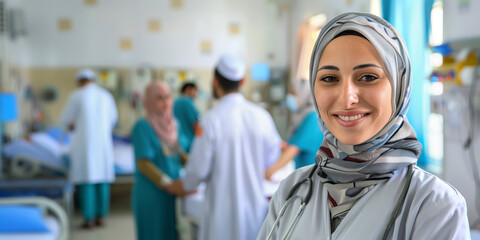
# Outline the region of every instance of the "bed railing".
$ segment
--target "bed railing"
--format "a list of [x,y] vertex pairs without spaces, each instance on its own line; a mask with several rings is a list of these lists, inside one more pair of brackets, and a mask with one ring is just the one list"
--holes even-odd
[[69,224],[67,216],[64,209],[60,205],[54,201],[48,198],[44,197],[7,197],[5,198],[0,198],[0,205],[34,205],[46,209],[51,210],[51,211],[59,221],[60,225],[60,231],[59,240],[66,240],[70,239],[69,232]]

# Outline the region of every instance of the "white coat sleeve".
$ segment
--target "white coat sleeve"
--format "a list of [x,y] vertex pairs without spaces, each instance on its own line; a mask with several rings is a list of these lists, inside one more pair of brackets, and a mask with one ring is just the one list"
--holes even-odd
[[184,190],[189,191],[193,190],[203,181],[210,175],[214,152],[214,136],[212,123],[207,120],[202,120],[196,130],[195,136],[189,155],[188,161],[185,168],[185,176],[183,182]]
[[75,93],[70,95],[64,108],[60,119],[60,127],[64,129],[68,129],[69,124],[73,123],[76,118],[76,114],[78,111],[77,106],[77,102]]
[[117,123],[118,119],[118,113],[114,98],[111,96],[110,95],[111,109],[111,123],[112,129],[114,128]]
[[466,203],[463,197],[458,195],[455,197],[448,197],[440,199],[432,203],[425,205],[418,214],[416,219],[414,228],[410,239],[419,239],[432,240],[439,239],[462,240],[470,240],[470,233],[467,215]]
[[268,154],[265,158],[265,168],[267,168],[273,165],[277,160],[280,156],[281,152],[281,146],[282,140],[275,126],[273,119],[269,116],[269,133],[267,139],[267,146],[268,148],[266,152]]

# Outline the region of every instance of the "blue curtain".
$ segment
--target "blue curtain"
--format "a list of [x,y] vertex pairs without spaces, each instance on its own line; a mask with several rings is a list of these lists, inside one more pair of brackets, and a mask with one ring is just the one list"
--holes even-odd
[[419,166],[425,168],[429,163],[427,155],[428,152],[427,123],[430,110],[429,91],[429,83],[426,79],[430,70],[428,45],[430,28],[430,15],[434,0],[382,0],[382,12],[383,18],[392,24],[400,33],[403,37],[406,43],[411,61],[413,82],[412,88],[412,95],[409,110],[407,117],[417,134],[418,140],[423,144],[423,151],[418,162]]

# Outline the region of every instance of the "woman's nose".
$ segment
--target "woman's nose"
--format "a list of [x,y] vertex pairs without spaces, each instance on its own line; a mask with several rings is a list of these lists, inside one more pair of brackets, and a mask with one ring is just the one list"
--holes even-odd
[[358,88],[354,83],[353,81],[349,80],[345,81],[342,87],[342,94],[340,95],[342,104],[345,108],[350,108],[357,104],[359,100],[358,93]]

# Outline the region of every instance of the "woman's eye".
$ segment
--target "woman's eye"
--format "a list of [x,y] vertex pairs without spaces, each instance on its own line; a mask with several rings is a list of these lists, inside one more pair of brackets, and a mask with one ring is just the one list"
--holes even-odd
[[370,82],[375,80],[379,78],[378,77],[374,75],[363,75],[360,79],[360,81],[363,81]]
[[320,81],[327,82],[335,82],[339,80],[335,77],[333,76],[323,76],[325,77],[322,77],[321,76]]

